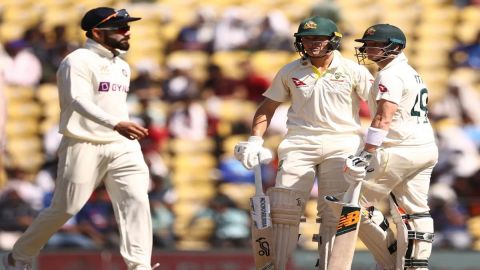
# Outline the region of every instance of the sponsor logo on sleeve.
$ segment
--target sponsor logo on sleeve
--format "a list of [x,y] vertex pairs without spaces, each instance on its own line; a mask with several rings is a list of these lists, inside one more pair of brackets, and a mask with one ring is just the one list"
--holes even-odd
[[381,93],[385,93],[388,92],[388,88],[382,84],[380,84],[379,83],[378,88]]
[[302,87],[307,86],[304,82],[297,78],[292,78],[292,80],[296,87]]

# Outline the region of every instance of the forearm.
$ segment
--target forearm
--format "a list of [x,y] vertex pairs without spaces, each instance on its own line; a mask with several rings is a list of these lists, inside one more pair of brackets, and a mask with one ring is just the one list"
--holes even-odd
[[396,104],[383,100],[379,102],[378,109],[372,121],[371,125],[368,129],[366,137],[366,143],[363,151],[374,152],[382,143],[384,139],[387,135],[395,112],[397,108]]
[[72,105],[75,111],[81,115],[97,123],[108,127],[113,129],[113,127],[121,121],[121,120],[114,117],[110,115],[103,110],[92,102],[86,98],[82,97],[77,97],[72,101]]
[[271,121],[276,109],[281,103],[274,101],[270,99],[266,98],[260,105],[255,114],[253,120],[251,134],[253,136],[258,136],[263,137]]

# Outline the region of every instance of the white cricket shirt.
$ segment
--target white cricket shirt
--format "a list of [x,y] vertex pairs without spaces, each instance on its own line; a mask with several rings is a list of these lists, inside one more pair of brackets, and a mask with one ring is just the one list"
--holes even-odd
[[[428,91],[425,84],[419,75],[408,63],[407,57],[401,53],[378,73],[374,83],[372,94],[376,96],[377,101],[383,99],[397,104],[398,108],[393,117],[388,134],[384,141],[383,145],[418,145],[431,143],[435,141],[434,133],[428,118],[428,111],[427,107],[428,97]],[[373,111],[377,111],[375,105]]]
[[275,101],[282,102],[290,101],[291,105],[287,114],[287,128],[291,131],[299,131],[308,134],[339,133],[360,133],[359,107],[361,99],[367,100],[374,78],[366,68],[342,56],[339,51],[334,51],[333,61],[326,71],[322,73],[307,60],[298,59],[284,66],[275,76],[270,87],[263,95]]
[[88,39],[84,48],[78,49],[68,55],[62,62],[57,73],[57,81],[58,85],[61,111],[59,129],[60,133],[66,136],[94,142],[113,142],[124,138],[112,128],[120,121],[128,121],[129,117],[126,101],[130,80],[130,68],[126,62],[93,40]]

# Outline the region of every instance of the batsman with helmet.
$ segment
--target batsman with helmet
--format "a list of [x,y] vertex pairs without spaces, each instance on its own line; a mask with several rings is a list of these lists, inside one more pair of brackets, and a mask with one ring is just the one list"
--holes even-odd
[[343,57],[338,50],[342,36],[334,22],[325,18],[315,16],[306,19],[301,22],[295,35],[295,46],[301,57],[281,68],[274,78],[270,88],[262,95],[266,96],[259,106],[254,116],[251,133],[248,141],[238,143],[234,150],[236,156],[248,170],[271,157],[268,150],[263,147],[263,136],[278,106],[284,102],[291,102],[287,117],[288,132],[278,148],[278,154],[280,162],[275,186],[267,191],[271,205],[270,210],[274,234],[275,269],[283,270],[297,245],[300,219],[304,212],[305,205],[316,178],[318,179],[318,214],[321,220],[319,251],[320,256],[319,269],[326,269],[329,254],[338,222],[338,218],[323,200],[324,196],[343,192],[348,188],[348,184],[344,179],[343,170],[345,158],[358,150],[362,142],[359,112],[360,101],[368,99],[373,77],[365,67]]
[[96,187],[101,183],[105,184],[112,203],[120,234],[120,252],[129,270],[151,270],[150,264],[152,248],[152,227],[148,196],[149,174],[148,168],[144,160],[138,140],[149,134],[147,129],[129,120],[126,98],[129,90],[130,76],[130,69],[127,63],[118,56],[129,49],[130,28],[129,23],[140,19],[129,15],[125,9],[117,10],[106,7],[99,7],[88,11],[82,19],[81,26],[88,38],[85,47],[76,50],[65,57],[60,66],[57,75],[61,114],[60,119],[60,132],[63,136],[59,150],[58,176],[51,205],[40,214],[15,244],[11,253],[3,257],[2,263],[6,270],[25,270],[32,269],[32,262],[49,239],[60,227],[83,207]]
[[[431,253],[433,237],[433,220],[430,215],[427,202],[431,173],[438,159],[438,153],[433,130],[430,124],[427,113],[428,89],[418,73],[410,66],[403,51],[406,46],[406,37],[399,27],[388,24],[377,24],[368,28],[362,38],[355,40],[364,44],[356,49],[359,63],[370,61],[376,64],[380,69],[375,79],[371,94],[372,98],[376,100],[373,107],[374,117],[367,132],[363,149],[357,156],[347,159],[346,179],[353,182],[362,180],[365,175],[362,204],[366,207],[388,196],[390,203],[390,212],[397,229],[396,242],[391,230],[385,230],[387,223],[380,212],[369,208],[371,210],[360,226],[359,236],[374,255],[378,264],[375,269],[395,270],[414,269],[428,270],[428,260]],[[362,160],[367,156],[372,156],[367,171],[349,170],[353,165],[351,160]]]

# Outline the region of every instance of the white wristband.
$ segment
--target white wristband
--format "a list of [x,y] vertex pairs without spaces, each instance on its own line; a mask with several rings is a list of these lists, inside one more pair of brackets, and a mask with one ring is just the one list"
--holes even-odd
[[365,140],[367,144],[375,145],[376,146],[380,146],[383,142],[384,139],[388,133],[389,132],[385,130],[372,127],[369,127],[367,131],[366,138]]

